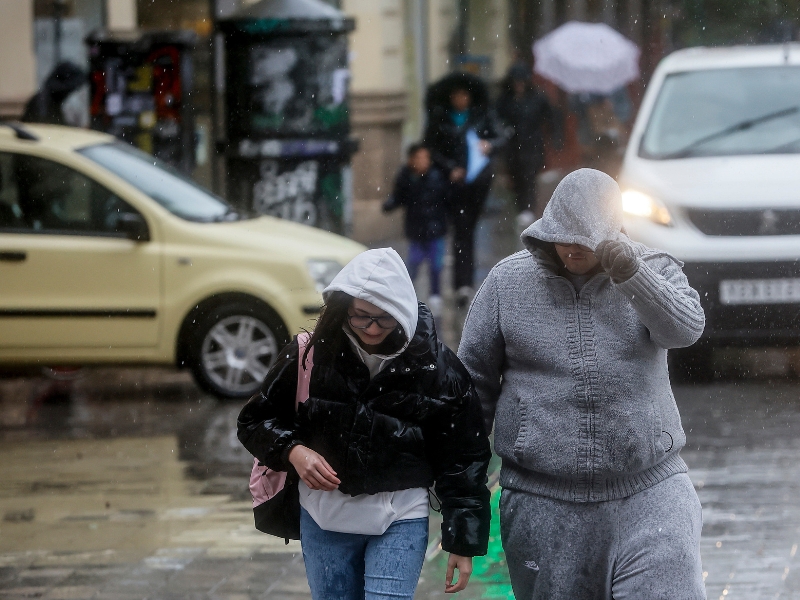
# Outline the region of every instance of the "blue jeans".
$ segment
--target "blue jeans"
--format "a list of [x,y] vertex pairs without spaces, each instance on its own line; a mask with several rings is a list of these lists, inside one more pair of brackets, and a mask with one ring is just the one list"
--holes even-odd
[[446,244],[445,238],[443,237],[425,241],[410,241],[409,246],[407,264],[409,274],[412,280],[415,280],[420,266],[427,259],[429,263],[430,279],[430,295],[440,295],[440,277],[443,266]]
[[379,599],[412,600],[423,564],[428,539],[428,518],[395,521],[384,534],[375,536],[334,532],[322,530],[305,510],[301,508],[301,543],[307,576],[313,600],[375,600]]

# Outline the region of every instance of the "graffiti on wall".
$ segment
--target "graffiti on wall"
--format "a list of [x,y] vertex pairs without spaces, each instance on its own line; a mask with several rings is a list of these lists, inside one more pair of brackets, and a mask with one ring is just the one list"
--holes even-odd
[[318,162],[314,160],[302,161],[296,168],[279,173],[279,162],[273,160],[263,160],[259,166],[259,178],[253,186],[253,209],[260,214],[268,215],[316,226],[318,219],[318,211],[315,201],[319,168]]
[[[283,47],[257,46],[251,49],[251,63],[250,84],[254,87],[253,100],[260,113],[277,116],[279,120],[285,113],[286,107],[296,94],[296,86],[289,74],[296,67],[298,60],[298,52],[292,47]],[[305,113],[293,116],[297,120],[302,122],[310,121],[311,111],[306,108]],[[277,121],[274,125],[280,125]]]
[[228,99],[231,109],[229,127],[234,137],[250,137],[255,133],[306,135],[316,134],[337,135],[345,133],[348,127],[347,98],[350,73],[347,62],[347,40],[344,36],[327,37],[298,38],[290,44],[281,39],[260,42],[247,47],[233,49],[230,58],[232,71]]

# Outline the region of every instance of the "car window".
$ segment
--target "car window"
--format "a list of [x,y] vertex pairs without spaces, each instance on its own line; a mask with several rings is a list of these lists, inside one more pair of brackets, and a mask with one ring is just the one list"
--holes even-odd
[[248,217],[241,211],[235,210],[223,200],[161,161],[123,142],[90,146],[77,151],[82,155],[99,164],[138,189],[175,215],[188,221],[203,222],[233,221]]
[[640,146],[640,156],[656,159],[770,153],[800,153],[800,68],[792,66],[715,69],[674,73],[666,77],[661,87]]
[[136,210],[112,192],[84,174],[57,162],[34,156],[0,152],[0,228],[6,231],[93,235],[123,235],[118,232],[120,215],[127,213],[139,214]]

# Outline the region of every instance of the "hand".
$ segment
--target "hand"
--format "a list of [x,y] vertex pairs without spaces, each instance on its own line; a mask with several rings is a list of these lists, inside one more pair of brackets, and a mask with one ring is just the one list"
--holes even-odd
[[614,283],[621,283],[628,280],[638,271],[639,265],[638,259],[632,247],[627,243],[623,241],[606,240],[600,243],[594,253],[598,258],[602,267],[609,275]]
[[479,146],[481,151],[483,154],[488,156],[491,152],[493,148],[492,144],[486,140],[480,140]]
[[[445,593],[456,593],[464,590],[467,586],[472,570],[472,557],[465,557],[453,554],[449,555],[445,581],[446,585],[445,589]],[[454,585],[452,582],[455,569],[458,569],[458,580]]]
[[449,177],[451,182],[458,182],[463,181],[466,175],[466,169],[459,167],[452,169]]
[[331,491],[337,489],[341,481],[336,477],[336,473],[322,456],[314,451],[302,445],[297,445],[290,451],[288,459],[295,468],[302,481],[312,490],[318,490]]

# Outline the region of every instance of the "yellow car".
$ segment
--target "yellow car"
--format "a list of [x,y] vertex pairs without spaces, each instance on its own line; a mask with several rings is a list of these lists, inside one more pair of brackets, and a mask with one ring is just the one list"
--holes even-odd
[[320,291],[363,246],[343,237],[279,219],[246,215],[149,155],[104,134],[65,127],[0,124],[0,366],[111,364],[169,364],[191,367],[199,386],[220,397],[242,398],[254,393],[289,336],[313,324],[321,304]]

